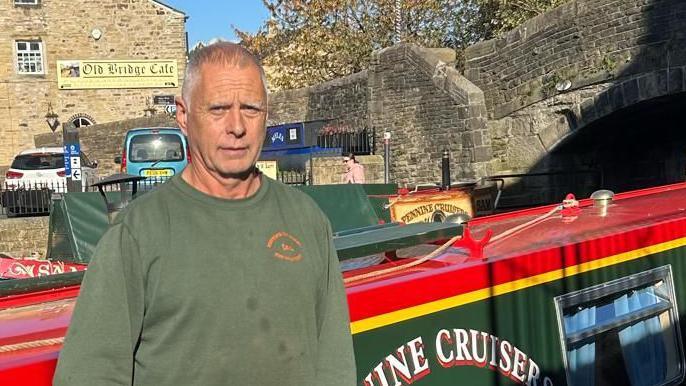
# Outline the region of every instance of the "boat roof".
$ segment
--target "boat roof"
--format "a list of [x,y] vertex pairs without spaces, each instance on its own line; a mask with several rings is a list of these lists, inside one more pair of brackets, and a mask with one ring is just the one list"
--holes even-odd
[[[641,258],[686,245],[686,183],[617,194],[605,214],[589,200],[580,200],[578,210],[567,210],[563,215],[556,205],[474,219],[468,228],[473,237],[467,237],[434,258],[424,261],[435,245],[419,246],[405,254],[411,256],[368,267],[352,270],[344,273],[350,313],[351,331],[357,333],[527,288],[597,269]],[[491,240],[481,251],[479,241],[492,232]],[[520,230],[503,237],[514,229]]]
[[[368,279],[350,283],[348,287],[378,282],[391,278],[395,279],[447,268],[457,269],[478,265],[487,265],[495,262],[557,249],[649,227],[662,223],[686,218],[686,183],[670,185],[617,194],[606,210],[594,206],[592,199],[578,200],[578,212],[564,213],[556,205],[552,205],[502,214],[476,218],[468,225],[472,238],[477,241],[482,240],[488,233],[492,232],[491,240],[484,245],[482,257],[474,256],[474,252],[464,247],[452,247],[445,253],[452,254],[451,258],[440,257],[410,268]],[[406,263],[401,260],[344,273],[345,278],[376,271],[380,271]],[[426,246],[416,249],[418,258],[430,251]],[[505,233],[521,227],[520,230],[499,239]],[[403,254],[412,255],[412,249]]]
[[[489,243],[483,251],[489,260],[500,259],[578,243],[607,236],[613,235],[686,217],[686,184],[682,184],[646,189],[617,195],[605,211],[594,206],[591,198],[579,201],[580,212],[576,215],[564,215],[559,212],[499,242]],[[472,224],[472,232],[479,239],[489,228],[496,235],[537,218],[556,207],[552,205],[535,209],[477,219]]]

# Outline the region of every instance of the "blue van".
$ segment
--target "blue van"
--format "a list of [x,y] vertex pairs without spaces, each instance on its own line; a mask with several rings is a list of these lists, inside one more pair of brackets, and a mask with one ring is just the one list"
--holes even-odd
[[160,178],[170,177],[181,172],[190,160],[188,142],[181,129],[161,127],[159,128],[138,128],[129,130],[126,135],[122,157],[115,157],[115,163],[120,164],[122,173],[147,177]]

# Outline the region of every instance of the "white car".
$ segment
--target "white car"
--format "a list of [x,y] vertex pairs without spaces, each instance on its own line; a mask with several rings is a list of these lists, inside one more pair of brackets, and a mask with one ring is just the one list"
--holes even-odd
[[[67,181],[65,173],[65,163],[63,147],[42,147],[23,151],[16,155],[10,167],[5,174],[5,179],[2,189],[2,204],[10,214],[44,212],[48,210],[50,194],[54,192],[63,193],[67,191]],[[82,176],[81,180],[83,188],[97,181],[97,161],[91,162],[81,151],[80,159]]]

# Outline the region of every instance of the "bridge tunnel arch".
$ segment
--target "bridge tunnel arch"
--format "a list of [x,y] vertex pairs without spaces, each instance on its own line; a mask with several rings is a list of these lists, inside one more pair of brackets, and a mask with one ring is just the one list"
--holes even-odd
[[595,181],[589,180],[581,186],[568,186],[569,192],[579,192],[583,196],[598,188],[610,189],[616,192],[620,192],[685,181],[686,173],[686,93],[680,93],[647,100],[618,110],[574,131],[558,143],[541,161],[548,169],[585,170],[596,170],[600,175]]
[[555,144],[532,165],[528,166],[523,177],[506,177],[504,189],[499,204],[499,210],[508,210],[536,205],[559,203],[569,193],[575,194],[577,198],[588,198],[593,191],[600,189],[610,189],[617,193],[633,190],[686,181],[686,92],[648,99],[613,111],[588,123],[568,122],[568,133]]

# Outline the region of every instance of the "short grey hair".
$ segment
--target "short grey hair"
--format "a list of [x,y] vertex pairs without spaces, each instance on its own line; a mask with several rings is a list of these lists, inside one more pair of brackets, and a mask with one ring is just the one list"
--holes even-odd
[[192,53],[187,64],[182,90],[182,97],[185,103],[190,107],[190,96],[200,74],[200,69],[204,64],[209,63],[215,64],[220,63],[241,68],[249,65],[253,65],[258,69],[266,97],[268,93],[267,82],[265,72],[259,60],[252,53],[242,46],[238,44],[229,42],[219,41],[198,49]]

